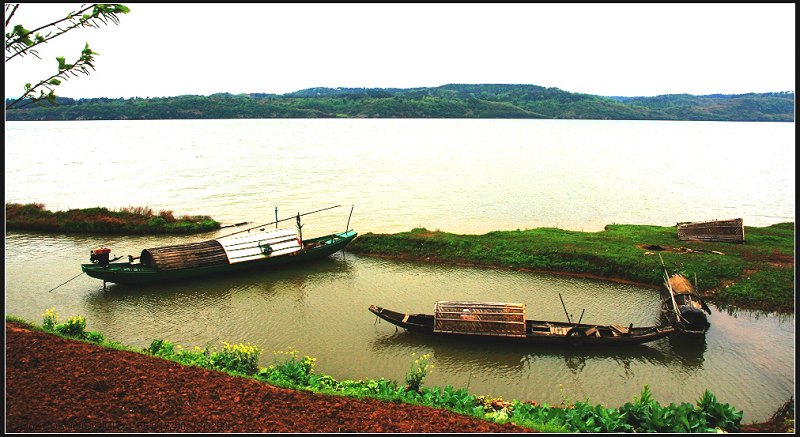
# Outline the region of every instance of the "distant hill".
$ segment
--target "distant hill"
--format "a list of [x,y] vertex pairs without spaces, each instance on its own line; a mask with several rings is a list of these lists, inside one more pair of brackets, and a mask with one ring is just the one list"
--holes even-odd
[[262,93],[240,94],[220,93],[207,96],[186,95],[173,97],[115,99],[103,98],[81,99],[59,98],[55,107],[41,107],[34,105],[6,111],[6,120],[69,120],[291,118],[500,118],[523,119],[653,120],[794,122],[794,92],[785,92],[733,95],[718,94],[702,96],[684,94],[649,97],[607,97],[577,93],[531,85],[483,84],[451,84],[438,87],[412,88],[311,88],[281,95]]

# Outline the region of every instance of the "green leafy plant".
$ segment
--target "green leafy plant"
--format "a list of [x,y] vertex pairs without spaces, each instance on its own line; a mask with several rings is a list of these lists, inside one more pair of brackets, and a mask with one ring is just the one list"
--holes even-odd
[[[20,4],[6,4],[6,31],[5,36],[6,58],[6,64],[17,56],[21,57],[31,54],[40,59],[37,51],[40,45],[77,28],[86,27],[97,28],[109,22],[119,24],[118,14],[127,14],[130,10],[126,6],[119,4],[100,4],[84,5],[78,10],[68,13],[58,20],[31,30],[26,29],[21,23],[12,23]],[[24,87],[25,93],[15,100],[6,104],[6,109],[22,108],[34,102],[40,105],[45,101],[51,104],[56,104],[55,88],[63,81],[75,76],[79,73],[86,75],[90,74],[90,69],[94,70],[94,55],[98,54],[92,51],[87,42],[77,60],[72,63],[67,63],[64,56],[55,57],[58,64],[57,72],[33,85],[26,83]],[[24,99],[29,99],[26,103],[20,104]]]
[[146,351],[150,354],[155,356],[168,357],[174,354],[174,345],[170,342],[165,340],[159,339],[154,339]]
[[255,374],[258,370],[258,360],[261,350],[255,346],[248,343],[231,344],[223,341],[223,347],[221,351],[215,351],[211,353],[209,360],[212,366],[221,369],[238,372],[249,375]]
[[[274,364],[258,372],[265,379],[304,386],[309,385],[313,372],[313,368],[317,359],[309,356],[300,357],[299,351],[291,347],[284,351],[274,351]],[[331,382],[322,377],[316,380],[327,386],[332,386]],[[278,357],[287,357],[281,361]]]
[[64,335],[77,338],[83,338],[85,333],[86,322],[84,316],[71,316],[66,323],[56,325],[54,328],[55,331]]
[[727,404],[723,404],[719,403],[714,395],[710,391],[706,390],[697,402],[698,407],[705,415],[708,421],[709,427],[718,428],[728,430],[738,431],[743,414],[743,412],[739,411]]
[[[406,389],[409,391],[419,392],[426,376],[431,373],[434,366],[433,364],[429,364],[429,354],[424,354],[418,359],[414,360],[409,371],[405,376]],[[416,356],[416,353],[412,353],[412,356]]]
[[50,331],[54,331],[55,325],[56,327],[58,317],[58,313],[54,306],[53,308],[47,309],[45,311],[42,315],[43,320],[42,325],[43,329]]

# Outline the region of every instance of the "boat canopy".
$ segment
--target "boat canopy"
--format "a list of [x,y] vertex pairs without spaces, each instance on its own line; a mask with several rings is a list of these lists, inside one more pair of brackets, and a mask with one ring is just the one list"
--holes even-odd
[[142,250],[140,258],[142,265],[152,267],[159,271],[177,270],[189,268],[194,268],[228,264],[228,259],[222,246],[217,240],[209,240],[207,241],[161,247],[146,249]]
[[473,302],[440,301],[435,304],[434,321],[434,332],[492,336],[515,337],[526,337],[525,304],[513,303]]
[[695,291],[689,280],[685,276],[678,274],[673,274],[669,279],[669,284],[672,289],[675,293],[694,293]]
[[146,249],[141,252],[141,263],[146,266],[150,266],[159,271],[164,271],[232,264],[288,254],[302,250],[302,244],[293,229],[279,229],[266,232],[262,230],[213,240]]

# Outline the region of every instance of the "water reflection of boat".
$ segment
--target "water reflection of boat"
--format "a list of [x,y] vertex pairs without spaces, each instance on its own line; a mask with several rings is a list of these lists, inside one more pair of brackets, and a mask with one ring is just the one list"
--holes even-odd
[[680,337],[670,336],[667,341],[669,348],[669,355],[673,357],[685,368],[702,368],[704,361],[704,355],[707,349],[706,339],[705,336],[678,338]]
[[664,282],[661,289],[661,314],[678,332],[690,336],[703,336],[710,326],[707,316],[711,311],[702,299],[696,295],[696,289],[686,277],[678,273],[669,275],[664,265]]
[[267,298],[282,290],[290,290],[296,292],[303,289],[309,284],[329,281],[334,277],[352,274],[352,264],[342,256],[337,255],[323,258],[315,262],[304,265],[290,265],[275,271],[254,270],[231,276],[215,276],[191,279],[177,283],[157,283],[136,285],[122,284],[114,284],[104,288],[99,288],[87,296],[87,302],[108,303],[145,299],[156,299],[166,302],[191,296],[195,299],[205,299],[220,295],[233,295],[248,292],[255,292]]
[[434,314],[407,314],[394,311],[374,305],[368,307],[376,316],[406,330],[448,337],[458,337],[492,341],[501,340],[512,343],[584,346],[618,346],[640,344],[660,339],[674,332],[674,328],[667,326],[649,326],[641,327],[613,325],[597,325],[567,322],[545,321],[525,319],[525,304],[485,302],[438,301],[435,306]]
[[489,369],[493,372],[501,372],[520,371],[526,367],[534,366],[536,361],[554,359],[563,360],[565,366],[573,373],[578,373],[590,362],[596,360],[613,360],[622,368],[629,369],[633,363],[648,363],[658,365],[666,365],[672,361],[670,355],[657,348],[646,345],[634,348],[583,348],[579,349],[539,344],[531,345],[512,343],[481,342],[478,348],[473,340],[468,338],[454,337],[432,336],[410,331],[402,331],[388,335],[382,335],[371,340],[371,347],[375,352],[396,355],[405,355],[419,351],[421,345],[430,350],[438,363],[457,369]]

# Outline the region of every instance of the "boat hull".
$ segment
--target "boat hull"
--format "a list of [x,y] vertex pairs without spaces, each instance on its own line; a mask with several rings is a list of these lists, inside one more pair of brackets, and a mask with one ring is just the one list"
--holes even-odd
[[695,294],[695,289],[687,278],[680,274],[676,274],[669,277],[665,277],[665,281],[660,291],[661,297],[661,312],[664,319],[683,335],[690,336],[703,336],[710,327],[707,316],[711,311],[702,299]]
[[[616,326],[602,326],[585,324],[554,322],[531,320],[526,320],[526,333],[524,337],[477,335],[458,333],[443,333],[434,331],[434,316],[425,314],[406,314],[371,305],[368,309],[378,317],[408,331],[442,336],[468,338],[476,340],[493,341],[501,340],[513,343],[572,346],[616,346],[640,344],[651,342],[675,333],[675,329],[669,326],[659,327],[636,327],[628,328],[628,334],[621,334],[615,331]],[[580,332],[590,332],[594,330],[593,335],[581,335]]]
[[707,241],[716,242],[743,243],[745,240],[743,220],[739,217],[738,219],[722,220],[688,223],[679,223],[677,226],[678,239],[684,241]]
[[710,323],[704,310],[698,307],[699,298],[693,295],[683,294],[674,294],[674,301],[678,308],[677,312],[668,291],[662,291],[662,312],[663,318],[675,328],[679,332],[688,336],[703,336],[710,327]]
[[311,239],[304,242],[308,248],[289,254],[240,263],[216,265],[202,267],[160,271],[154,268],[126,262],[120,263],[111,263],[103,267],[97,264],[81,264],[82,269],[88,276],[108,282],[119,284],[144,284],[185,280],[202,277],[254,270],[265,269],[323,258],[345,248],[358,234],[353,231],[349,231]]

